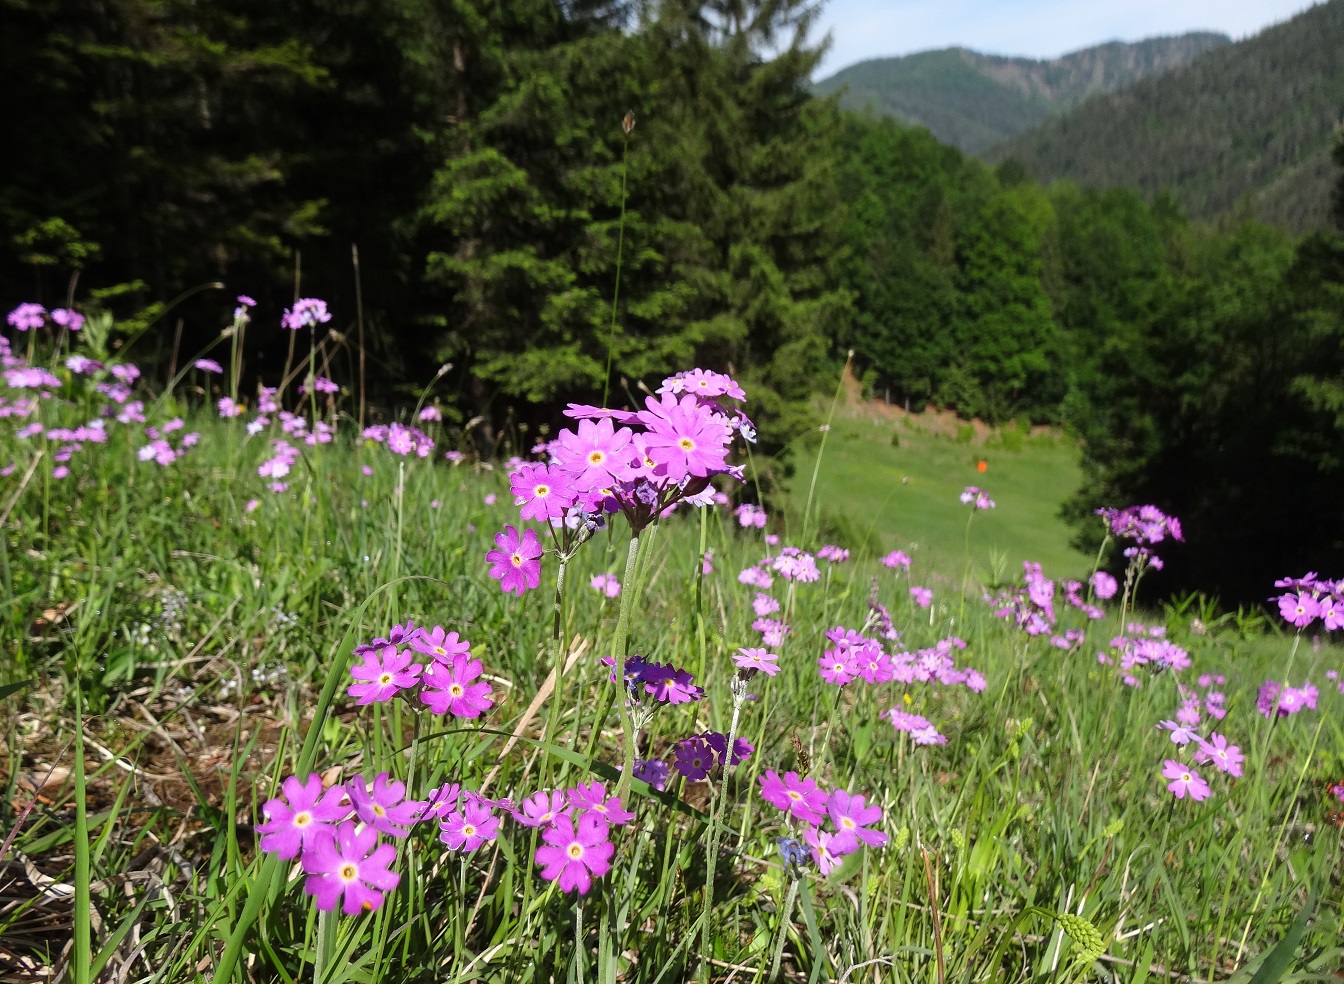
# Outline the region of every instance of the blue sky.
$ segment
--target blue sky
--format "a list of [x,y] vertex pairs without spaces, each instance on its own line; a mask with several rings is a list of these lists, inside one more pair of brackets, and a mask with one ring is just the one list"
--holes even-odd
[[817,34],[830,30],[833,46],[814,77],[821,78],[860,60],[960,45],[987,53],[1049,58],[1110,40],[1132,41],[1152,36],[1178,34],[1193,30],[1216,30],[1240,39],[1313,6],[1309,0],[826,0]]

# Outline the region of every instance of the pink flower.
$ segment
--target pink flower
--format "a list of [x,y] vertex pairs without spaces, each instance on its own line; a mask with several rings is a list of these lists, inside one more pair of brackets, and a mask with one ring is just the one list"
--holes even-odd
[[620,798],[607,796],[604,785],[598,781],[582,785],[566,790],[566,798],[573,809],[593,812],[604,818],[609,824],[618,826],[628,824],[636,818],[634,813],[624,809]]
[[909,590],[910,596],[920,608],[927,608],[931,605],[933,598],[933,593],[930,589],[919,586],[912,586]]
[[892,568],[900,568],[908,570],[911,564],[911,559],[907,554],[900,550],[896,550],[884,556],[881,561],[883,565]]
[[195,361],[194,367],[201,371],[214,374],[219,374],[223,372],[223,367],[215,360],[206,358],[202,358]]
[[387,867],[395,859],[396,851],[391,844],[377,844],[377,831],[371,827],[358,828],[354,821],[345,821],[335,832],[320,838],[313,849],[305,852],[301,863],[306,874],[305,891],[314,896],[318,909],[331,912],[343,900],[342,911],[351,916],[375,910],[382,904],[384,893],[394,890],[401,877]]
[[523,826],[533,828],[543,827],[553,822],[556,817],[568,813],[569,807],[565,794],[559,791],[546,792],[539,791],[524,799],[518,808],[511,811],[514,820]]
[[836,830],[837,853],[847,853],[857,849],[859,842],[875,847],[882,847],[889,839],[884,832],[867,829],[871,824],[880,822],[882,815],[881,807],[865,804],[865,796],[849,793],[842,789],[836,789],[829,796],[826,806],[827,812]]
[[435,714],[446,714],[465,719],[473,719],[488,711],[492,705],[490,684],[484,681],[474,682],[484,673],[481,661],[469,658],[469,653],[452,653],[445,661],[434,660],[430,663],[423,678],[421,700]]
[[632,432],[627,426],[615,431],[611,419],[605,418],[597,421],[580,420],[577,434],[567,429],[560,432],[555,443],[555,457],[558,467],[571,481],[571,485],[575,493],[586,493],[607,487],[615,482],[635,478],[635,470],[630,466]]
[[1167,788],[1178,799],[1183,799],[1187,794],[1195,801],[1201,801],[1211,796],[1211,790],[1207,783],[1188,767],[1177,761],[1168,759],[1164,761],[1163,777],[1169,780]]
[[826,808],[827,798],[811,778],[801,779],[796,772],[788,772],[782,778],[773,770],[767,770],[764,776],[760,777],[762,797],[784,813],[806,822],[815,824],[821,822],[823,817],[822,811]]
[[1320,606],[1315,598],[1304,592],[1297,593],[1286,593],[1278,598],[1280,612],[1283,618],[1295,626],[1301,628],[1310,624],[1320,613]]
[[458,655],[469,655],[471,646],[470,642],[460,639],[457,632],[446,632],[441,626],[436,626],[431,629],[420,628],[410,639],[410,647],[437,662],[447,665]]
[[1095,597],[1101,600],[1106,600],[1114,596],[1118,589],[1117,580],[1111,575],[1104,571],[1095,571],[1090,580]]
[[324,792],[320,776],[312,774],[301,784],[295,775],[288,778],[282,784],[284,798],[273,798],[263,805],[263,814],[266,820],[255,829],[262,835],[260,843],[262,850],[274,853],[282,859],[289,860],[312,847],[323,832],[331,833],[331,825],[349,818],[351,809],[341,803],[346,794],[345,786],[337,785]]
[[844,841],[841,835],[818,830],[809,826],[802,830],[802,839],[809,846],[814,861],[823,876],[828,874],[842,863],[843,856],[855,849],[843,850],[848,842]]
[[613,574],[603,573],[593,577],[589,583],[592,588],[601,592],[610,600],[620,596],[621,590],[621,584]]
[[496,534],[494,539],[498,549],[489,551],[485,559],[492,564],[490,575],[501,582],[501,586],[505,593],[516,592],[520,597],[525,591],[539,586],[540,578],[542,548],[535,532],[529,528],[521,534],[512,526],[506,526],[503,532]]
[[407,828],[417,820],[423,804],[414,800],[405,800],[406,787],[401,781],[392,779],[387,772],[381,772],[375,777],[372,786],[367,785],[362,777],[356,776],[347,782],[346,786],[357,817],[365,823],[386,834],[397,837],[407,837]]
[[348,695],[358,698],[358,704],[363,705],[390,700],[403,690],[410,689],[418,684],[422,668],[420,663],[411,663],[412,657],[409,652],[400,652],[395,645],[390,644],[362,653],[363,664],[351,667],[350,674],[358,681],[347,688]]
[[762,648],[739,648],[733,659],[737,667],[743,670],[762,672],[769,676],[775,676],[779,671],[778,656]]
[[576,891],[585,895],[591,887],[593,878],[605,875],[610,869],[610,860],[615,850],[609,839],[609,827],[601,817],[592,813],[579,814],[576,824],[568,815],[557,816],[553,825],[542,833],[543,845],[536,850],[535,860],[542,868],[541,874],[544,879],[557,882],[563,891]]
[[1210,735],[1208,741],[1200,741],[1194,759],[1201,764],[1212,761],[1215,767],[1233,777],[1239,777],[1243,774],[1242,765],[1244,757],[1238,746],[1229,745],[1225,736],[1215,732]]
[[726,466],[726,456],[730,433],[720,417],[689,394],[678,400],[674,394],[665,394],[660,400],[650,396],[646,400],[646,410],[639,412],[639,419],[648,429],[645,439],[646,452],[673,483],[689,476],[705,477],[722,471]]
[[824,680],[837,686],[843,686],[859,675],[859,667],[852,650],[848,649],[828,649],[818,660],[821,675]]
[[546,522],[563,517],[567,509],[575,503],[576,498],[573,487],[566,476],[544,464],[528,464],[510,476],[510,490],[514,498],[514,504],[521,507],[520,513],[521,519]]
[[472,802],[467,804],[464,810],[451,812],[440,824],[440,839],[451,851],[473,852],[484,843],[494,840],[498,832],[499,819],[492,814],[488,806],[480,802]]

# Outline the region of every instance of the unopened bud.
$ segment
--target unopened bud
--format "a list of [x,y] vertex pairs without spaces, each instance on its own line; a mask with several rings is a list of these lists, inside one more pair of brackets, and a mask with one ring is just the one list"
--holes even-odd
[[622,128],[624,135],[628,137],[631,133],[635,125],[635,118],[632,111],[627,111],[622,122]]

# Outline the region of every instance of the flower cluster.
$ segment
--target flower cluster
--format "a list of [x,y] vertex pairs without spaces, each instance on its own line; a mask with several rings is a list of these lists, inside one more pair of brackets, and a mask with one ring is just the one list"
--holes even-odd
[[[699,701],[704,697],[704,690],[694,684],[694,678],[690,672],[672,665],[648,661],[637,656],[625,659],[625,689],[630,700],[640,703],[643,695],[651,696],[656,703],[674,705]],[[610,678],[612,683],[616,683],[615,661],[614,657],[604,657],[599,661],[604,665],[613,668]]]
[[287,329],[296,331],[305,328],[314,328],[319,324],[329,322],[332,316],[329,312],[325,301],[314,298],[301,298],[294,303],[293,307],[285,310],[281,320],[282,327]]
[[442,627],[420,628],[409,622],[394,627],[385,639],[381,637],[355,648],[354,655],[363,662],[352,667],[350,672],[355,681],[346,691],[362,705],[389,701],[398,696],[414,697],[433,713],[465,719],[477,718],[492,707],[490,684],[479,679],[483,673],[483,663],[471,657],[470,643],[460,638],[457,632],[446,632]]
[[[882,820],[882,809],[876,805],[867,803],[864,796],[837,789],[827,793],[811,778],[800,777],[797,772],[788,772],[782,777],[772,769],[759,778],[761,797],[782,812],[793,830],[807,847],[813,861],[822,875],[828,874],[841,863],[843,857],[859,850],[863,844],[879,849],[887,843],[888,837],[883,831],[871,828]],[[790,852],[785,855],[786,863],[795,868],[802,863],[801,852]]]
[[85,319],[83,315],[71,309],[59,308],[48,311],[44,306],[34,303],[21,303],[7,314],[7,323],[17,331],[24,332],[43,328],[48,318],[56,326],[72,331],[79,331],[83,326]]
[[1284,717],[1306,710],[1316,711],[1319,691],[1313,684],[1305,681],[1301,687],[1293,687],[1268,678],[1261,686],[1258,692],[1256,708],[1265,718]]
[[169,436],[185,427],[182,418],[175,418],[166,422],[160,427],[152,426],[145,428],[145,433],[151,442],[138,449],[137,456],[141,462],[151,461],[165,467],[173,463],[186,454],[188,450],[199,442],[200,434],[196,432],[189,432],[181,434],[175,447],[171,442]]
[[738,764],[748,759],[754,750],[754,746],[742,738],[734,737],[731,755],[728,754],[728,735],[716,732],[708,732],[683,738],[676,744],[673,768],[689,782],[703,781],[714,769]]
[[1113,665],[1117,662],[1123,673],[1122,680],[1127,686],[1138,687],[1143,684],[1133,671],[1146,665],[1152,673],[1167,670],[1181,671],[1190,667],[1191,660],[1186,650],[1167,639],[1165,626],[1146,626],[1140,623],[1129,623],[1125,628],[1125,633],[1110,639],[1110,651],[1113,655],[1098,652],[1098,662],[1103,665]]
[[1275,587],[1288,589],[1285,593],[1270,598],[1278,603],[1280,614],[1288,622],[1299,629],[1306,628],[1319,619],[1328,632],[1344,626],[1344,581],[1318,580],[1314,571],[1301,578],[1286,578],[1275,581]]
[[961,503],[971,505],[976,510],[986,510],[995,508],[995,503],[984,490],[974,486],[967,486],[959,496]]
[[760,507],[749,503],[745,503],[737,507],[734,513],[740,526],[745,527],[766,528],[768,517],[766,511]]
[[376,910],[401,879],[389,866],[397,854],[391,843],[379,843],[379,833],[404,839],[423,811],[424,804],[405,798],[405,785],[380,772],[369,786],[361,776],[324,790],[320,776],[288,777],[282,784],[283,796],[268,800],[263,807],[264,823],[257,825],[261,849],[283,860],[299,859],[306,876],[305,891],[314,896],[318,909],[332,911],[339,905],[348,916]]
[[1169,538],[1175,541],[1184,542],[1181,524],[1175,516],[1169,516],[1153,505],[1141,505],[1120,509],[1105,507],[1096,510],[1096,514],[1102,517],[1107,527],[1109,535],[1133,541],[1136,545],[1125,549],[1123,554],[1137,565],[1136,570],[1140,572],[1146,567],[1161,570],[1164,563],[1152,552],[1151,547]]

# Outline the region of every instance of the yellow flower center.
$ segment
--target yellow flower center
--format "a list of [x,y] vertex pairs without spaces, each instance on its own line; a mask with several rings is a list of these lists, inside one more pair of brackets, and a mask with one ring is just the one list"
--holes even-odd
[[547,496],[550,492],[550,486],[543,484],[535,486],[534,491],[534,497],[541,498]]
[[448,688],[450,695],[456,698],[463,696],[464,688],[459,684],[453,684]]
[[476,835],[476,827],[471,824],[463,824],[462,832],[465,837],[471,837]]
[[357,879],[358,874],[358,870],[357,866],[351,863],[345,863],[339,868],[338,875],[341,880],[348,883]]
[[567,856],[573,860],[580,860],[584,854],[584,850],[583,846],[576,842],[569,844],[566,850]]
[[378,678],[379,685],[385,686],[392,683],[392,674],[385,672]]
[[296,814],[293,818],[292,822],[293,826],[300,828],[304,828],[312,822],[312,814],[307,811],[303,811]]
[[601,465],[605,459],[605,453],[599,450],[593,450],[587,457],[589,464],[594,466]]
[[512,566],[517,567],[521,567],[523,563],[523,557],[519,553],[514,553],[510,559]]

